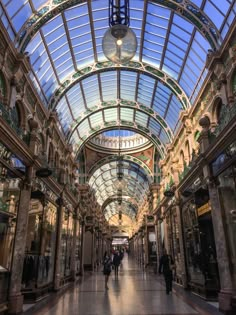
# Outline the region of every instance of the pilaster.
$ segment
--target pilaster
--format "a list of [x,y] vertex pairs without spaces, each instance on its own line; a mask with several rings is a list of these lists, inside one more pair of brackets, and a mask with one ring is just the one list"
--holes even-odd
[[55,255],[55,261],[54,280],[54,290],[56,291],[60,289],[61,272],[60,268],[61,250],[61,243],[62,225],[63,213],[64,209],[63,200],[63,194],[62,192],[60,196],[57,200],[58,207],[57,212],[57,229]]
[[224,223],[222,215],[222,212],[219,195],[217,187],[217,183],[213,180],[209,180],[208,189],[209,187],[209,192],[212,208],[212,217],[214,232],[216,247],[218,266],[220,279],[221,289],[219,295],[219,309],[225,312],[225,314],[235,314],[236,309],[233,309],[233,299],[235,301],[232,279],[231,268],[228,254],[227,249],[228,247],[227,242],[227,238],[225,234]]

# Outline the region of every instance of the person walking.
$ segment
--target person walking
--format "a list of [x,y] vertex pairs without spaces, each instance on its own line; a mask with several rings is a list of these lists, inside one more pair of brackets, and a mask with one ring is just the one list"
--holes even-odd
[[109,278],[112,268],[112,261],[110,255],[109,256],[107,252],[104,253],[103,262],[103,273],[105,276],[105,288],[106,290],[110,289],[108,287],[108,282]]
[[116,251],[114,254],[113,258],[113,262],[115,274],[116,278],[118,276],[119,264],[120,266],[121,259],[119,251]]
[[167,254],[166,250],[164,249],[162,257],[160,259],[159,270],[159,274],[161,274],[163,272],[165,280],[166,288],[166,294],[168,294],[171,292],[172,292],[173,271],[174,267],[174,262],[171,256]]

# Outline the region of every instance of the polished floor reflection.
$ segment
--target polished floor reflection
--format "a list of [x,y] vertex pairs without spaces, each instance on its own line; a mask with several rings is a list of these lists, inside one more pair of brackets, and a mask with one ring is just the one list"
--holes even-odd
[[172,295],[166,295],[162,277],[154,274],[151,270],[144,272],[140,268],[133,260],[126,255],[123,260],[118,277],[116,278],[113,271],[110,277],[109,282],[109,290],[105,290],[104,277],[101,270],[85,275],[80,284],[67,291],[59,298],[49,303],[39,311],[33,314],[42,315],[65,315],[63,314],[78,315],[157,315],[163,314],[168,315],[176,314],[191,315],[197,314],[206,315],[212,315],[221,314],[215,307],[199,298],[192,295],[179,287],[174,288]]

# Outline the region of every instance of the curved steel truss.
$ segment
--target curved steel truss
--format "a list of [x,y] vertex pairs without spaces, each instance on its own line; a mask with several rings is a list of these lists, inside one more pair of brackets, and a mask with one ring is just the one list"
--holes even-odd
[[64,81],[51,97],[48,107],[53,110],[55,109],[57,105],[60,100],[65,94],[68,91],[75,85],[84,79],[92,75],[109,71],[119,70],[132,71],[145,74],[161,82],[166,86],[177,96],[180,101],[182,105],[183,109],[185,109],[191,106],[190,102],[186,94],[177,81],[172,78],[165,72],[150,65],[146,64],[142,62],[137,62],[131,61],[125,65],[116,65],[111,62],[107,61],[105,62],[95,63],[86,67],[81,69],[67,77]]

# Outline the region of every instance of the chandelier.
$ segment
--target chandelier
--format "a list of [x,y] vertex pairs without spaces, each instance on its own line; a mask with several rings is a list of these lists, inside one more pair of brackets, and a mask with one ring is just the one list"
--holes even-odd
[[117,64],[123,64],[129,62],[134,56],[136,52],[137,46],[137,41],[136,36],[132,29],[129,28],[130,19],[129,0],[109,0],[109,28],[104,35],[102,43],[103,52],[107,59]]

